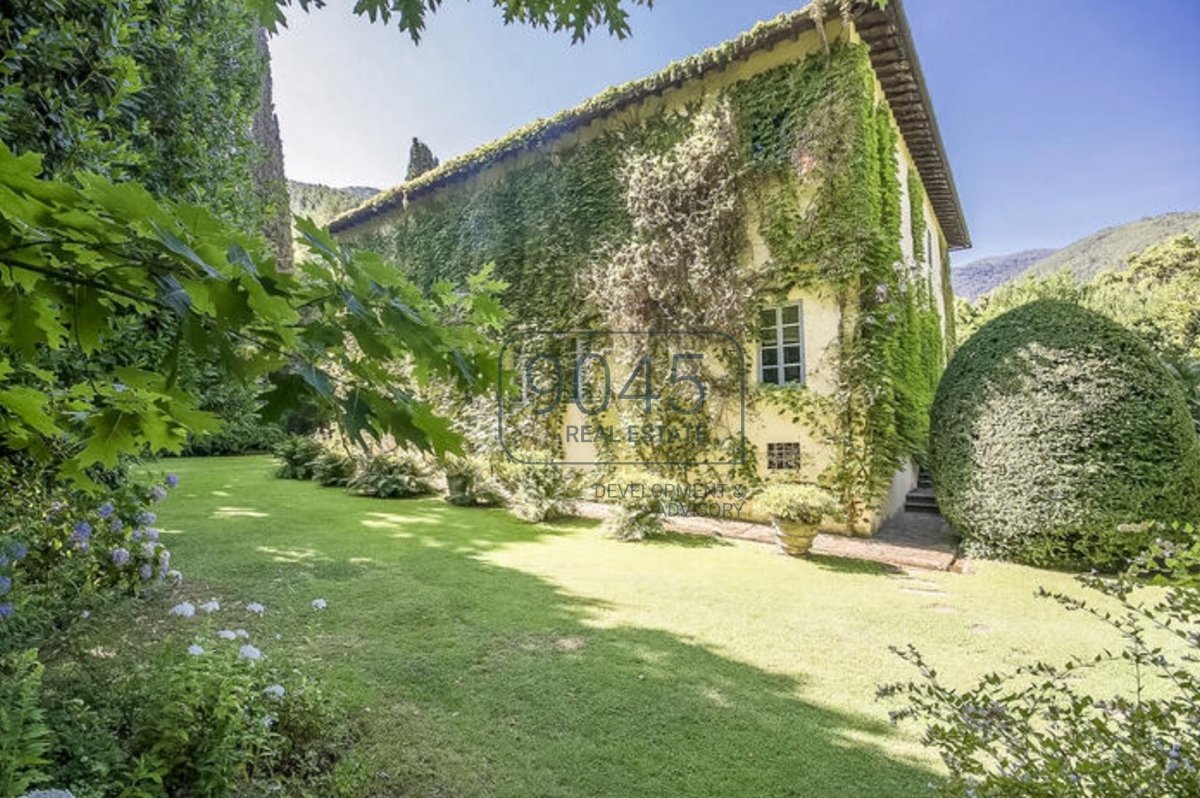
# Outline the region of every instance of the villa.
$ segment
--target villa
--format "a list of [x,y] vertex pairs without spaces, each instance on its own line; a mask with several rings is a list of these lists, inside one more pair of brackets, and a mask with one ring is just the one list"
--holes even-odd
[[[810,6],[761,24],[736,38],[535,123],[397,186],[335,219],[330,228],[339,239],[377,249],[426,287],[443,280],[460,281],[489,262],[508,286],[506,297],[516,328],[545,330],[714,329],[744,342],[732,371],[744,374],[740,434],[754,470],[769,479],[817,481],[834,487],[847,509],[849,530],[868,533],[899,509],[916,480],[928,430],[928,406],[954,341],[948,251],[970,247],[970,238],[901,2],[892,0],[882,9],[863,1],[844,19],[832,8],[820,19]],[[604,462],[596,441],[578,433],[560,437],[561,462]],[[554,422],[577,429],[587,423],[577,407],[566,407]],[[720,412],[733,419],[732,402]]]

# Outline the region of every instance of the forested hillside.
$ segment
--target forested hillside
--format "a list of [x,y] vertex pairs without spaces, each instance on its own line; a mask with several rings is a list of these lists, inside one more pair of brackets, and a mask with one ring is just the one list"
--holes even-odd
[[1032,265],[1026,273],[1045,275],[1069,269],[1078,281],[1086,281],[1105,269],[1124,268],[1130,256],[1152,245],[1181,234],[1200,235],[1200,211],[1163,214],[1103,229],[1064,248]]
[[955,295],[963,299],[972,300],[1020,277],[1034,275],[1047,275],[1062,271],[1070,271],[1078,281],[1086,281],[1105,269],[1124,268],[1131,255],[1174,236],[1185,234],[1200,235],[1200,210],[1162,214],[1103,229],[1060,249],[1034,249],[972,261],[953,270],[952,276]]
[[973,300],[983,294],[996,288],[1028,270],[1036,262],[1054,253],[1055,249],[1030,249],[1004,255],[979,259],[954,269],[952,273],[952,282],[955,296],[969,300]]
[[293,214],[312,218],[319,226],[324,226],[335,216],[356,206],[366,199],[378,193],[379,189],[369,187],[357,186],[338,188],[322,185],[289,180],[288,185],[291,209]]

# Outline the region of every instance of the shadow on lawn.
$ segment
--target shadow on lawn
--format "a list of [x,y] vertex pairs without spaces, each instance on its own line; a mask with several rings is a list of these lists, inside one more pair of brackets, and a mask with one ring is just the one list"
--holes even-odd
[[[347,498],[338,504],[345,528],[357,526],[362,534],[314,534],[311,542],[295,525],[305,523],[299,508],[292,535],[319,551],[319,556],[281,561],[247,541],[245,566],[267,565],[285,577],[301,578],[301,572],[336,581],[343,605],[356,602],[352,617],[334,631],[344,652],[331,668],[369,686],[373,708],[367,722],[370,732],[358,757],[378,780],[369,795],[642,796],[896,796],[928,794],[931,772],[889,756],[873,742],[889,734],[888,723],[828,710],[799,699],[797,680],[768,673],[658,630],[626,627],[602,628],[589,621],[598,603],[567,594],[539,577],[495,565],[480,556],[498,547],[541,539],[592,525],[586,521],[544,526],[520,523],[503,512],[454,508],[435,500],[372,502]],[[822,657],[820,641],[812,641],[804,656]]]
[[827,555],[810,554],[805,559],[823,569],[839,573],[862,575],[895,575],[904,573],[903,569],[891,564],[873,561],[855,559],[848,557],[838,557]]

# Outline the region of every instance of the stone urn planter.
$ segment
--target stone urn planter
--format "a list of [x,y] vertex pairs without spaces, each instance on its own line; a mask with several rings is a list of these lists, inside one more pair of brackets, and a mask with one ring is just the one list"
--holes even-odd
[[443,466],[447,488],[447,501],[458,506],[469,506],[474,504],[473,490],[478,469],[468,458],[451,457],[443,461]]
[[790,483],[779,483],[768,486],[755,500],[757,507],[771,518],[776,540],[781,552],[790,556],[804,556],[810,551],[822,519],[836,515],[838,511],[837,503],[829,492],[815,485]]
[[803,523],[772,515],[772,523],[777,544],[781,552],[790,556],[803,556],[809,552],[818,533],[818,523]]
[[447,474],[447,487],[450,500],[455,503],[456,499],[462,500],[470,494],[471,480],[470,475],[462,474]]

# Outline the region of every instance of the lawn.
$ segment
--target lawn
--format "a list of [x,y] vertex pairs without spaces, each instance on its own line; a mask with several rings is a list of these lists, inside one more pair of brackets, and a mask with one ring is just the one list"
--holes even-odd
[[[876,684],[912,675],[888,647],[913,642],[953,681],[962,681],[988,668],[1094,651],[1116,641],[1097,624],[1032,595],[1038,585],[1077,590],[1067,575],[981,562],[974,574],[905,574],[853,561],[788,559],[763,546],[688,537],[638,544],[607,540],[591,521],[529,526],[500,511],[455,508],[438,499],[384,501],[346,496],[342,491],[272,478],[269,458],[170,460],[183,483],[160,509],[159,521],[186,583],[144,611],[153,613],[183,599],[221,599],[221,622],[250,628],[267,654],[316,658],[324,682],[340,691],[361,721],[361,737],[345,766],[371,779],[371,794],[438,796],[921,796],[938,777],[938,762],[916,742],[916,729],[888,725],[886,705],[875,701]],[[252,600],[267,605],[266,615],[253,619],[238,607]],[[310,606],[318,596],[329,603],[321,613]]]

